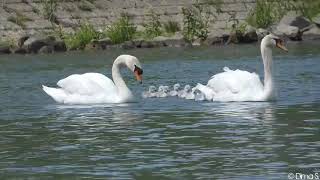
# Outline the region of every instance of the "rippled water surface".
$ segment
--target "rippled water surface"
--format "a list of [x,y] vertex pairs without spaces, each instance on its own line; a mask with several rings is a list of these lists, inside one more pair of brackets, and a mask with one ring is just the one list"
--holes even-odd
[[[141,93],[151,85],[172,85],[176,83],[194,85],[199,82],[206,83],[210,76],[221,71],[224,66],[258,72],[263,79],[262,62],[256,45],[183,49],[151,49],[124,51],[58,54],[54,55],[0,56],[0,173],[0,179],[160,179],[286,179],[289,172],[304,172],[319,171],[320,165],[320,61],[319,44],[292,44],[288,47],[290,52],[286,54],[276,50],[274,54],[274,72],[277,88],[277,100],[272,102],[199,102],[175,98],[141,98]],[[113,59],[122,52],[137,56],[143,64],[144,72],[144,85],[135,82],[131,73],[124,70],[123,74],[130,88],[139,99],[138,103],[111,105],[58,105],[42,91],[41,84],[52,86],[60,79],[74,73],[99,72],[111,77],[111,68]]]

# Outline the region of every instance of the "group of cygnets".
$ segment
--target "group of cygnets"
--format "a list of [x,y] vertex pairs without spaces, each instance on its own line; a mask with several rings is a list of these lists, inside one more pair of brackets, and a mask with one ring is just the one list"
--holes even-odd
[[182,90],[180,84],[178,84],[178,83],[173,85],[173,89],[171,91],[169,86],[166,86],[160,85],[157,90],[156,86],[149,86],[149,90],[142,93],[142,96],[145,98],[156,98],[173,97],[175,96],[180,98],[189,99],[193,99],[197,101],[201,101],[205,100],[205,98],[204,94],[199,91],[196,87],[191,88],[191,86],[187,84],[187,86],[186,84]]

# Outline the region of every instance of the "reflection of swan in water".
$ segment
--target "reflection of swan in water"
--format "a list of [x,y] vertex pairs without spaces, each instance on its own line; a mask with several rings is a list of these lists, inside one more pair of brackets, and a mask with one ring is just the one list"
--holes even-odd
[[214,107],[212,103],[203,104],[208,107],[208,111],[210,112],[214,112],[215,115],[221,116],[232,117],[231,119],[236,118],[246,120],[244,119],[259,120],[267,120],[265,123],[273,121],[276,119],[274,110],[274,106],[272,102],[235,102],[233,103],[224,103],[214,104]]
[[142,67],[139,61],[136,57],[129,55],[120,55],[114,62],[112,68],[112,73],[113,81],[104,75],[97,73],[73,74],[64,79],[60,80],[57,84],[60,88],[54,88],[43,86],[43,90],[56,101],[60,103],[71,104],[81,104],[104,103],[119,103],[130,102],[134,100],[134,98],[131,92],[125,83],[120,73],[120,68],[125,66],[129,68],[135,75],[137,80],[141,82],[143,72],[141,68]]
[[134,104],[130,103],[123,103],[119,104],[94,104],[86,105],[88,104],[83,105],[79,104],[75,105],[67,105],[63,104],[51,105],[47,106],[47,108],[56,110],[59,112],[56,117],[57,121],[63,121],[70,122],[81,125],[83,128],[88,124],[92,128],[102,129],[103,128],[109,128],[112,126],[119,128],[119,124],[123,125],[130,124],[137,122],[142,122],[140,121],[135,121],[143,119],[141,112],[135,109],[134,108]]
[[262,38],[261,47],[261,53],[263,61],[264,67],[264,87],[261,82],[258,75],[255,73],[251,73],[246,71],[238,70],[230,70],[228,67],[224,68],[224,72],[214,75],[208,82],[206,86],[199,84],[196,86],[199,90],[205,94],[207,100],[211,100],[218,101],[264,101],[273,98],[273,88],[274,90],[272,71],[272,52],[271,47],[275,46],[286,51],[288,50],[283,46],[283,41],[278,37],[274,35],[270,34]]

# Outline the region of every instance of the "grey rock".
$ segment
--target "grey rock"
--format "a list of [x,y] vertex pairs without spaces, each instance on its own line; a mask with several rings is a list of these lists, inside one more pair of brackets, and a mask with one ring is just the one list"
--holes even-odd
[[37,53],[42,47],[50,45],[50,46],[55,42],[55,38],[51,36],[45,37],[38,36],[34,36],[29,38],[24,42],[23,47],[26,48],[29,53]]
[[224,34],[226,35],[224,35],[217,37],[210,37],[206,39],[205,43],[208,45],[221,45],[228,44],[229,38],[230,40],[230,35]]
[[97,40],[97,42],[96,42],[98,46],[100,46],[101,49],[105,49],[109,46],[113,44],[110,38],[106,38],[102,39]]
[[319,14],[313,18],[312,20],[319,28],[320,26],[320,14]]
[[18,54],[27,54],[27,50],[26,49],[22,47],[19,47],[15,49],[14,48],[13,53]]
[[311,22],[305,18],[301,16],[297,16],[299,17],[296,17],[291,21],[289,25],[297,27],[302,30],[304,30],[306,28],[310,28],[311,24]]
[[108,47],[112,45],[112,41],[108,38],[103,38],[105,39],[96,40],[92,40],[88,45],[87,44],[85,49],[90,50],[88,49],[94,50],[92,49],[99,50],[104,50],[108,48]]
[[190,44],[193,46],[200,46],[202,43],[203,45],[202,40],[198,39],[197,39]]
[[54,51],[54,50],[53,46],[46,46],[48,45],[41,47],[38,52],[38,53],[47,54],[55,52]]
[[293,40],[294,41],[300,41],[302,40],[302,36],[305,31],[309,30],[312,26],[311,22],[309,21],[305,18],[304,17],[295,15],[296,14],[289,13],[283,17],[276,28],[276,29],[275,33],[279,35],[285,35],[289,37],[289,39]]
[[155,43],[151,41],[142,41],[140,47],[141,48],[152,48],[156,47],[156,43]]
[[298,33],[299,29],[298,27],[288,25],[282,24],[280,24],[278,25],[276,30],[288,36],[294,36]]
[[168,42],[166,41],[170,38],[162,36],[158,36],[156,37],[152,40],[156,45],[157,46],[161,47],[162,46],[168,46]]
[[58,24],[62,25],[64,27],[72,27],[73,28],[78,26],[78,24],[72,20],[70,19],[62,19],[58,18],[56,19],[57,23]]
[[319,40],[320,38],[320,28],[316,25],[315,25],[307,31],[303,33],[303,38],[309,40]]
[[11,53],[10,46],[8,45],[0,45],[0,54],[10,54]]
[[258,36],[255,29],[252,27],[248,27],[245,33],[243,35],[242,33],[240,37],[238,37],[239,43],[250,43],[258,41]]
[[55,52],[63,52],[67,51],[67,48],[65,42],[61,40],[53,42],[52,46]]
[[256,33],[258,37],[258,39],[261,39],[265,36],[269,34],[269,31],[265,29],[261,28],[257,29],[256,28]]
[[121,44],[121,48],[126,49],[132,49],[136,47],[136,46],[134,41],[127,41]]
[[155,46],[160,47],[164,46],[173,47],[182,47],[187,45],[187,43],[184,39],[182,35],[178,34],[175,35],[170,37],[159,36],[154,38],[153,41],[155,45]]
[[24,35],[19,38],[17,43],[18,47],[22,47],[24,43],[27,39],[29,39],[30,36],[28,35]]
[[279,23],[279,24],[283,24],[291,26],[294,26],[300,29],[303,29],[311,25],[311,22],[305,18],[300,15],[297,15],[297,14],[293,12],[289,12],[289,13],[282,17],[282,18]]

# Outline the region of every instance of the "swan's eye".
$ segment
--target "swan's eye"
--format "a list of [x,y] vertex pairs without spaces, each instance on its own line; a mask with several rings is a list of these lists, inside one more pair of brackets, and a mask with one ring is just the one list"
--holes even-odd
[[137,75],[142,75],[143,74],[143,70],[137,66],[135,65],[134,64],[135,67],[134,72],[137,72],[139,74]]

